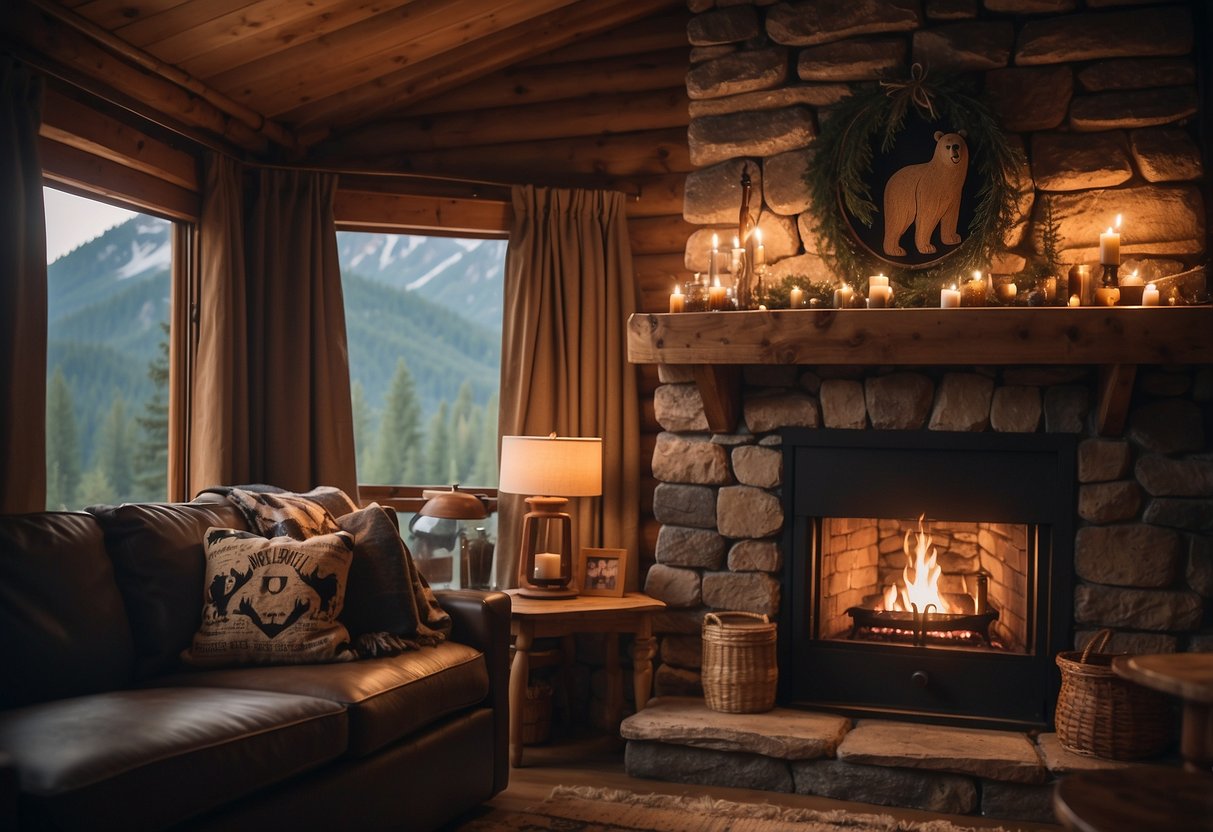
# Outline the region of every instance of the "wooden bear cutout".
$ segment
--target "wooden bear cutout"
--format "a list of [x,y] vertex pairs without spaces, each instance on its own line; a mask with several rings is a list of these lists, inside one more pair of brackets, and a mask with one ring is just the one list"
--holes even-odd
[[883,251],[888,256],[903,256],[907,253],[898,242],[911,224],[915,224],[914,243],[919,254],[934,254],[937,248],[930,241],[935,228],[939,226],[941,243],[951,246],[961,242],[957,227],[961,199],[969,161],[969,152],[965,140],[966,130],[951,133],[934,132],[935,150],[931,161],[904,166],[889,178],[884,191],[884,228]]

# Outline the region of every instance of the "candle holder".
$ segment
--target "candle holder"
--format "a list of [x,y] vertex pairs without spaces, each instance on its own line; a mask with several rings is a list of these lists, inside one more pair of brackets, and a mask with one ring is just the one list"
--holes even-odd
[[1119,264],[1103,263],[1102,267],[1101,286],[1107,288],[1115,288],[1119,286],[1118,272],[1119,270]]

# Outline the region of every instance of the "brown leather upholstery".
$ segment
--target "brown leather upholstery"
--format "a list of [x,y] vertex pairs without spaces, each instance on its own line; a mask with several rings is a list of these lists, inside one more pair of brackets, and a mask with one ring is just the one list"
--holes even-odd
[[265,667],[245,667],[178,674],[153,680],[156,685],[195,686],[265,690],[322,698],[349,707],[349,754],[357,756],[369,754],[404,737],[442,717],[484,701],[490,687],[483,653],[461,643],[445,642],[439,645],[392,656],[341,664],[318,664]]
[[11,755],[21,775],[23,824],[75,828],[87,817],[89,829],[147,829],[177,823],[230,801],[318,766],[341,755],[347,742],[347,721],[343,708],[325,700],[267,692],[187,688],[122,691],[48,702],[0,713],[0,748]]
[[189,645],[200,623],[205,573],[204,535],[208,526],[248,529],[238,509],[230,504],[205,505],[140,503],[89,508],[104,532],[105,544],[113,561],[116,580],[125,602],[135,640],[136,672],[139,679],[180,668],[179,653]]
[[0,686],[0,708],[124,687],[130,682],[133,656],[132,640],[122,600],[114,583],[112,568],[104,548],[101,532],[88,514],[69,512],[52,512],[0,517],[0,644],[5,668]]

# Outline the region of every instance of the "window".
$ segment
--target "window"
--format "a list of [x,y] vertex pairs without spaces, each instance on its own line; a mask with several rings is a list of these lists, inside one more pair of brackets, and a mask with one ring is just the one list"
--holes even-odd
[[496,537],[494,515],[459,536],[451,522],[417,517],[422,487],[458,484],[470,489],[495,489],[497,482],[497,420],[505,248],[505,240],[344,231],[338,233],[349,348],[358,478],[363,496],[397,508],[406,539],[423,573],[435,586],[462,586],[481,583],[467,574],[469,562],[455,553],[469,538]]
[[171,222],[45,187],[48,273],[47,431],[47,509],[77,509],[94,503],[167,499],[168,419],[168,355],[173,239]]

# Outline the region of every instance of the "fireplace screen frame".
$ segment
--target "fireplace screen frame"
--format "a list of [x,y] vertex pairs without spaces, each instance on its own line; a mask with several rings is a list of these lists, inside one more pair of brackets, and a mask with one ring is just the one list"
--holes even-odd
[[[931,431],[863,431],[789,428],[781,431],[785,470],[783,550],[785,554],[779,632],[780,704],[831,710],[856,716],[870,715],[989,727],[1049,727],[1060,682],[1054,656],[1070,644],[1073,612],[1073,554],[1076,501],[1076,437],[1063,434],[960,433]],[[1030,539],[1029,648],[1027,654],[842,640],[820,633],[820,536],[823,517],[916,517],[923,514],[955,521],[992,521],[1027,525]]]

